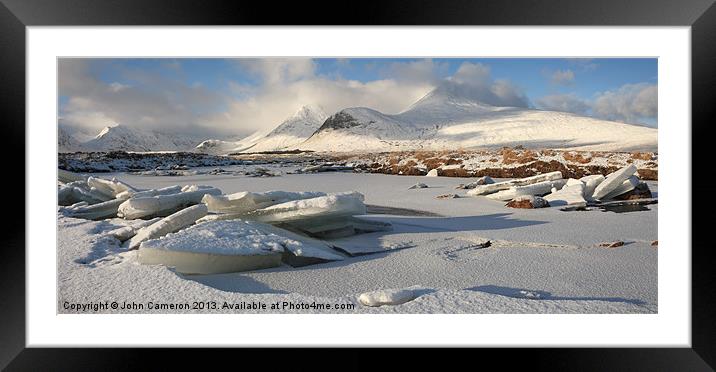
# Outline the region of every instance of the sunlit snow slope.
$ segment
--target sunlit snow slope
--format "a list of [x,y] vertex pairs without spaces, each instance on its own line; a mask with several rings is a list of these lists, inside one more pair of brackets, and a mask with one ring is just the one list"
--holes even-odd
[[657,150],[657,129],[591,118],[568,113],[509,107],[498,107],[469,99],[448,88],[438,87],[402,113],[389,115],[367,108],[347,108],[328,118],[312,137],[298,147],[303,150],[326,151],[386,151],[428,149],[449,149],[512,146],[522,145],[527,147],[597,149],[606,151]]
[[237,142],[232,142],[217,140],[208,140],[201,143],[195,150],[202,152],[216,154],[221,154],[243,152],[254,152],[288,150],[296,149],[319,128],[328,116],[319,106],[308,105],[303,107],[268,133],[265,131],[259,131]]

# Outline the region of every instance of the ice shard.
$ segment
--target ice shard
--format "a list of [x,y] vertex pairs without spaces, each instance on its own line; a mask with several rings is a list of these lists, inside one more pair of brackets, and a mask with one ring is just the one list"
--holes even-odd
[[550,206],[579,205],[586,205],[586,201],[584,197],[585,184],[579,181],[575,180],[577,182],[569,182],[561,189],[542,197],[548,202]]
[[175,232],[188,226],[194,224],[196,220],[206,215],[208,210],[205,204],[197,204],[183,209],[139,230],[129,241],[127,245],[129,250],[136,249],[144,241],[161,237],[169,233]]
[[198,190],[165,195],[159,195],[148,197],[135,197],[128,200],[121,204],[117,215],[123,218],[128,219],[146,218],[159,216],[162,217],[167,216],[182,209],[192,205],[199,204],[206,194],[221,195],[221,190],[214,188],[203,188]]
[[160,264],[173,267],[180,273],[189,274],[206,274],[247,271],[279,266],[285,247],[287,238],[263,230],[249,222],[238,220],[216,221],[195,225],[160,238],[142,242],[138,251],[138,262],[145,264]]
[[628,178],[636,173],[637,169],[634,164],[631,164],[618,170],[610,174],[596,187],[592,196],[595,200],[600,200],[609,194],[614,190],[622,185]]
[[533,184],[562,179],[562,174],[559,170],[554,172],[551,172],[524,178],[488,184],[479,185],[467,192],[467,195],[472,196],[476,196],[485,195],[508,189],[512,187],[525,186]]
[[201,202],[207,204],[210,212],[238,214],[247,213],[262,208],[290,201],[325,196],[326,194],[322,192],[296,192],[271,191],[262,193],[248,192],[242,192],[226,195],[205,195]]
[[519,196],[531,195],[534,196],[547,194],[551,192],[553,188],[559,190],[566,184],[566,180],[562,179],[558,179],[556,180],[551,180],[530,184],[523,186],[513,186],[507,189],[496,192],[491,194],[485,195],[488,198],[496,200],[507,201],[511,200]]

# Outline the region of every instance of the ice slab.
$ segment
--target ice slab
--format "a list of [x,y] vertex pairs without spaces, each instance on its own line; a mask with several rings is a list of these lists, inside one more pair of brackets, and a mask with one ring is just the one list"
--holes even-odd
[[610,192],[601,199],[606,200],[611,199],[625,193],[634,190],[639,184],[639,180],[637,176],[632,175],[624,181],[617,187]]
[[364,196],[357,192],[348,192],[346,193],[339,193],[308,199],[296,200],[278,204],[257,210],[247,214],[247,218],[263,222],[272,223],[285,222],[318,217],[329,217],[361,215],[366,213],[366,208],[364,202]]
[[161,216],[159,217],[167,216],[182,209],[192,205],[199,204],[206,194],[220,195],[221,191],[215,188],[203,188],[193,191],[182,192],[175,194],[163,195],[159,195],[148,197],[135,197],[128,200],[121,204],[118,212],[118,216],[128,219],[134,219]]
[[140,246],[140,252],[145,249],[186,252],[224,256],[247,256],[279,254],[289,250],[294,256],[319,258],[325,260],[340,260],[345,257],[333,250],[331,246],[323,242],[272,226],[254,221],[232,220],[228,221],[215,221],[199,224],[167,235],[162,238],[145,241]]
[[399,305],[413,300],[421,295],[421,292],[418,287],[409,287],[411,288],[399,289],[386,289],[363,293],[358,296],[358,299],[361,304],[367,306],[375,307],[387,305]]
[[595,200],[600,200],[606,196],[614,190],[623,184],[628,178],[634,174],[638,170],[634,164],[630,164],[610,174],[596,187],[592,196]]
[[95,220],[99,220],[116,216],[119,206],[125,201],[121,199],[112,200],[90,205],[85,205],[74,207],[60,207],[60,212],[69,217]]
[[585,184],[577,180],[577,183],[573,182],[570,186],[569,182],[564,187],[557,191],[549,194],[543,197],[552,207],[556,206],[575,205],[586,205],[586,201],[584,197]]
[[427,172],[426,176],[429,177],[437,177],[438,175],[438,171],[437,169],[433,169],[428,172]]
[[270,191],[261,193],[249,192],[242,192],[226,195],[205,195],[202,200],[208,207],[210,212],[240,214],[250,212],[255,210],[273,205],[291,201],[325,196],[326,194],[322,192],[296,192]]
[[197,253],[182,251],[172,251],[148,248],[141,248],[138,252],[137,260],[142,264],[154,265],[159,264],[174,268],[178,272],[184,274],[214,274],[234,272],[240,272],[264,269],[280,266],[281,262],[281,254],[277,252],[257,255],[222,255],[207,253]]
[[508,189],[499,191],[491,194],[485,195],[487,198],[504,201],[508,201],[520,196],[530,195],[534,196],[547,194],[551,192],[553,188],[560,190],[565,184],[567,180],[560,179],[556,180],[549,180],[523,186],[513,186]]
[[60,169],[58,169],[58,180],[63,183],[69,183],[79,181],[86,181],[87,177],[76,173]]
[[115,198],[119,194],[125,192],[132,191],[136,191],[134,188],[122,182],[115,179],[109,180],[91,176],[87,178],[87,183],[90,188],[94,189],[98,192],[110,198]]
[[251,222],[252,225],[266,232],[287,238],[284,242],[284,247],[295,256],[300,257],[305,257],[316,258],[328,261],[342,260],[346,257],[337,252],[331,245],[323,241],[299,234],[295,233],[291,231],[267,224],[255,222]]
[[461,184],[456,187],[456,189],[473,189],[477,187],[477,186],[489,184],[494,184],[495,182],[491,177],[487,176],[484,176],[479,178],[475,181],[467,184]]
[[595,188],[605,180],[604,176],[600,174],[594,175],[586,176],[579,179],[585,184],[584,194],[585,199],[591,199],[594,192]]
[[123,192],[116,195],[117,198],[127,198],[132,197],[134,198],[151,197],[159,195],[163,195],[176,194],[182,192],[182,187],[178,185],[166,187],[165,188],[145,190],[138,191],[134,190],[128,190]]
[[198,204],[193,206],[188,207],[166,217],[148,226],[141,228],[129,241],[127,245],[129,250],[136,249],[144,241],[158,238],[167,234],[177,231],[193,224],[198,219],[206,215],[208,212],[207,206],[203,204]]
[[542,182],[562,179],[562,175],[560,171],[554,171],[556,172],[551,172],[524,178],[482,185],[479,185],[467,192],[467,195],[472,196],[476,196],[485,195],[508,189],[512,187],[525,186]]
[[148,226],[160,220],[162,218],[158,217],[150,220],[137,220],[139,222],[126,226],[110,231],[109,234],[117,239],[122,242],[126,241],[136,235],[137,232],[144,227]]
[[59,186],[58,191],[58,205],[71,205],[83,201],[89,204],[96,204],[114,199],[114,197],[103,194],[92,188],[84,181],[75,181]]

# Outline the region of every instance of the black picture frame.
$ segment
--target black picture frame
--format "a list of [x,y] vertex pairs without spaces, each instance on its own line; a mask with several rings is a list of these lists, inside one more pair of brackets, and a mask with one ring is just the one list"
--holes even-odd
[[[692,78],[692,173],[710,167],[708,151],[714,110],[714,92],[716,69],[716,7],[713,0],[668,1],[578,0],[537,1],[531,0],[473,1],[391,0],[345,4],[324,1],[296,2],[153,0],[0,0],[0,120],[7,145],[3,146],[6,158],[18,167],[20,155],[25,161],[25,55],[27,26],[84,25],[313,25],[492,25],[681,26],[691,26]],[[709,255],[713,247],[708,243],[707,226],[713,218],[697,215],[699,209],[692,209],[692,348],[632,349],[524,349],[517,354],[489,349],[480,351],[488,357],[499,358],[502,366],[528,366],[532,369],[603,370],[712,370],[716,366],[715,275]],[[109,370],[131,368],[148,369],[166,364],[145,358],[166,358],[169,351],[114,349],[50,349],[25,347],[25,203],[18,197],[13,197],[14,209],[23,211],[23,218],[4,220],[0,258],[0,366],[12,370]],[[343,369],[356,367],[361,356],[373,352],[365,351],[338,350],[331,354],[343,359]],[[201,360],[217,360],[218,351],[201,350],[201,357],[177,359],[185,363],[183,367],[197,366],[208,367]],[[711,190],[707,183],[692,183],[692,195],[707,195]],[[3,185],[3,191],[17,196],[20,182],[25,187],[24,178],[15,177],[11,188]],[[272,363],[285,362],[293,358],[273,358]],[[674,248],[688,249],[689,242],[686,238],[683,246]],[[416,359],[424,367],[431,363]],[[680,123],[687,131],[689,123]]]

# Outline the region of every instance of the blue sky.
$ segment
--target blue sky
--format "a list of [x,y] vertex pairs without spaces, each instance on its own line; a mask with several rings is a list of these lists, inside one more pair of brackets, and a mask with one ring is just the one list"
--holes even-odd
[[[179,59],[74,59],[60,61],[60,116],[66,124],[94,128],[112,124],[159,126],[166,130],[171,124],[160,117],[163,109],[169,115],[182,111],[176,118],[170,118],[177,126],[186,129],[198,126],[208,131],[215,124],[221,133],[241,134],[267,126],[275,125],[280,116],[259,113],[256,105],[268,101],[273,105],[265,108],[286,115],[304,104],[319,104],[332,111],[342,106],[377,105],[376,109],[390,113],[399,111],[442,82],[466,75],[480,84],[495,84],[500,81],[507,81],[514,92],[525,97],[526,105],[536,108],[566,111],[608,119],[657,126],[656,107],[657,59],[630,59],[460,58],[409,59],[403,58],[299,59],[240,59],[183,58]],[[338,99],[319,91],[332,89],[345,97]],[[286,109],[278,108],[273,103],[283,103]],[[371,101],[369,95],[384,96]]]

